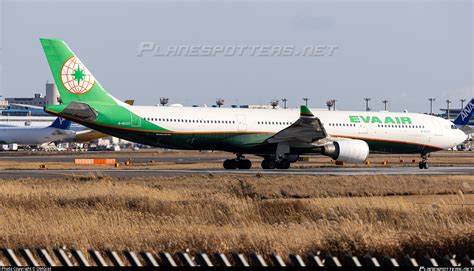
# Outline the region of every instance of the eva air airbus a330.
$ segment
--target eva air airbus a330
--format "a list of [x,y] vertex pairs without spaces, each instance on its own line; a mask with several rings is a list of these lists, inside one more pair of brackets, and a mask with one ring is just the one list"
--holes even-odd
[[[237,158],[225,160],[223,164],[225,169],[248,169],[252,166],[250,160],[244,158],[244,154],[253,154],[264,158],[260,166],[265,169],[286,169],[303,154],[320,154],[329,156],[335,160],[352,163],[363,163],[369,155],[369,151],[393,153],[419,153],[424,157],[428,153],[453,147],[465,141],[467,136],[448,120],[423,114],[384,112],[322,111],[311,112],[306,106],[301,106],[300,110],[217,108],[139,106],[133,106],[120,101],[107,92],[66,44],[64,41],[56,39],[40,39],[61,97],[61,104],[46,106],[44,110],[49,113],[69,119],[88,127],[113,136],[139,143],[163,148],[193,150],[219,150],[234,153]],[[426,158],[419,163],[420,168],[427,168]]]

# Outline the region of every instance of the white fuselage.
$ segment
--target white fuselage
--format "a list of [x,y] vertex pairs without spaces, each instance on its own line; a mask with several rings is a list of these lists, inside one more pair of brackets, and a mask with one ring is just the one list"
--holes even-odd
[[[320,119],[329,137],[338,138],[351,138],[371,141],[388,142],[403,144],[412,144],[432,147],[434,149],[447,149],[462,143],[466,139],[466,135],[460,130],[455,128],[450,121],[438,117],[416,113],[386,112],[330,111],[318,109],[312,109],[313,114]],[[274,134],[284,129],[299,118],[299,110],[293,109],[257,109],[223,108],[168,107],[146,106],[130,106],[129,109],[144,119],[173,132],[189,134],[198,133],[233,133],[237,132],[250,133],[265,133]],[[136,122],[141,120],[131,120]]]
[[65,130],[52,127],[45,127],[41,128],[35,127],[26,127],[28,128],[20,127],[4,127],[0,129],[0,144],[10,144],[14,143],[24,145],[39,145],[56,141],[70,140],[74,138],[76,133],[71,130]]

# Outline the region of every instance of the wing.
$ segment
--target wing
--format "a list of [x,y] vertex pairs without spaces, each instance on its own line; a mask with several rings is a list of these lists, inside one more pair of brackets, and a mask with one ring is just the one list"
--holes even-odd
[[267,143],[272,143],[287,142],[291,145],[309,145],[314,142],[323,139],[327,137],[327,134],[320,120],[312,114],[310,110],[305,106],[300,106],[300,118],[291,125],[277,133],[271,137],[267,139]]
[[23,104],[11,103],[9,104],[14,106],[21,107],[36,109],[41,109],[42,111],[43,107],[42,106],[38,106]]
[[76,136],[74,140],[74,142],[87,142],[101,138],[110,136],[94,130],[86,129],[87,130],[77,131],[76,132]]

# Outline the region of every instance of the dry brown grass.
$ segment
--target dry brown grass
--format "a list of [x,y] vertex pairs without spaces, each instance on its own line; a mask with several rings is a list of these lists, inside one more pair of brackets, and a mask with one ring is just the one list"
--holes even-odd
[[99,248],[165,250],[170,252],[186,250],[214,252],[243,251],[257,251],[261,253],[304,253],[318,251],[330,251],[335,254],[342,252],[383,254],[422,253],[442,253],[473,254],[474,248],[474,194],[474,176],[393,176],[321,177],[309,176],[287,177],[200,176],[121,179],[90,175],[65,179],[43,180],[28,179],[12,180],[0,180],[0,246],[17,248],[42,246],[55,247]]

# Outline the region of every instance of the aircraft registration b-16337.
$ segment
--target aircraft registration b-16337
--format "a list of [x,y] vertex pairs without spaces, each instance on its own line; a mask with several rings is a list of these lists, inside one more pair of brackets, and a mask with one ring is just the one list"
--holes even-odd
[[428,153],[450,148],[462,143],[466,140],[466,134],[449,121],[435,116],[411,113],[338,111],[311,111],[307,106],[301,106],[300,110],[284,109],[260,109],[132,106],[117,99],[107,92],[79,59],[63,41],[58,39],[41,39],[41,43],[60,94],[62,104],[46,106],[44,110],[49,113],[69,119],[95,130],[134,142],[152,146],[174,149],[197,150],[219,150],[235,153],[237,158],[224,160],[223,166],[227,169],[247,169],[251,167],[251,162],[243,156],[249,153],[263,157],[261,165],[264,169],[286,169],[303,154],[317,154],[326,155],[338,161],[353,163],[363,163],[367,158],[370,151],[392,153],[420,153],[423,158],[419,164],[420,168],[428,168],[426,156]]

